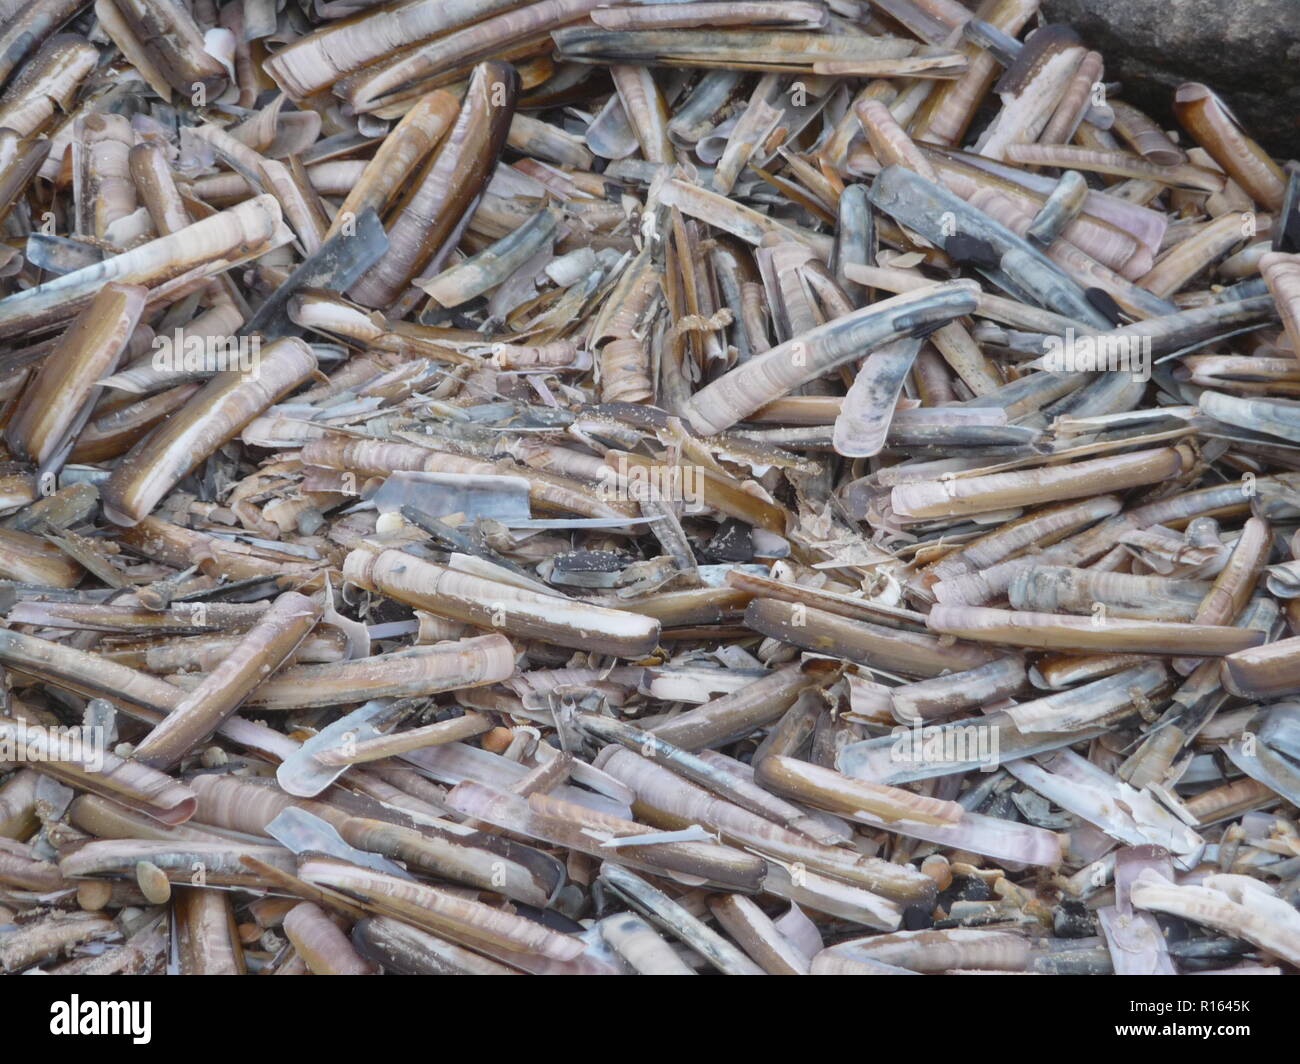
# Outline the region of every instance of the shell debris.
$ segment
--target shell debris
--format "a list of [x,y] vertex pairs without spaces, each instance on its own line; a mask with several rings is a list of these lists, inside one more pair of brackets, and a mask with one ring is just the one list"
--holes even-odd
[[1270,156],[1208,84],[1177,85],[1165,116],[1135,108],[1080,32],[1042,19],[1037,0],[763,0],[612,3],[607,0],[222,0],[27,0],[0,27],[0,962],[4,972],[259,974],[1274,974],[1300,965],[1300,165]]

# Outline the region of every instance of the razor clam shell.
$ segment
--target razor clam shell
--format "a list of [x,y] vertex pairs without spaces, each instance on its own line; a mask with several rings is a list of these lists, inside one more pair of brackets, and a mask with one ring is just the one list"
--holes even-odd
[[175,232],[0,300],[0,336],[9,337],[33,328],[66,320],[83,307],[106,283],[140,284],[152,288],[195,270],[206,276],[229,268],[255,250],[257,255],[286,243],[293,237],[281,221],[280,209],[273,196],[258,196]]
[[668,122],[667,131],[670,141],[679,146],[689,146],[697,144],[701,138],[712,126],[714,116],[720,111],[742,80],[742,72],[729,70],[714,70],[702,75],[691,91],[687,99]]
[[849,619],[832,613],[771,599],[754,599],[746,609],[745,624],[763,634],[817,653],[826,653],[873,668],[919,676],[935,676],[956,665],[973,667],[984,663],[997,655],[969,642],[943,644],[932,634],[901,630]]
[[287,592],[280,596],[199,686],[172,708],[166,719],[137,744],[132,756],[143,765],[165,770],[174,766],[196,745],[212,734],[223,720],[231,715],[245,699],[293,654],[315,625],[321,614],[321,607],[307,597],[294,592]]
[[1149,914],[1133,910],[1131,892],[1134,881],[1140,877],[1158,877],[1173,882],[1173,870],[1165,851],[1160,847],[1144,846],[1119,850],[1115,859],[1116,904],[1098,909],[1098,919],[1108,944],[1116,974],[1153,975],[1176,975],[1159,923]]
[[776,754],[770,754],[761,760],[757,768],[757,778],[777,792],[847,817],[863,813],[886,821],[905,820],[934,825],[951,825],[962,819],[962,809],[955,803],[938,801],[843,776],[831,770]]
[[1227,655],[1266,642],[1262,633],[1216,625],[1118,619],[1103,617],[1084,618],[1044,613],[1033,613],[978,607],[940,605],[933,608],[926,621],[932,631],[974,640],[1041,649],[1104,650],[1158,654],[1193,654],[1199,656]]
[[1154,662],[1125,669],[1112,675],[1072,689],[1009,708],[1006,712],[1022,734],[1041,732],[1066,732],[1087,727],[1122,714],[1161,690],[1168,681],[1167,671],[1163,665]]
[[886,300],[814,329],[760,355],[695,394],[689,402],[688,416],[695,430],[708,435],[722,431],[760,407],[869,349],[905,338],[913,333],[973,311],[975,307],[973,286],[961,281]]
[[262,879],[240,863],[240,857],[250,856],[286,871],[295,868],[292,852],[276,846],[251,846],[246,843],[186,841],[180,842],[112,839],[85,842],[66,852],[60,857],[60,868],[68,878],[131,875],[140,861],[147,861],[164,871],[172,882],[190,884],[195,864],[201,865],[206,881],[220,886],[259,885]]
[[[1248,776],[1291,801],[1300,795],[1300,771],[1293,760],[1273,750],[1262,740],[1253,750],[1228,748],[1226,754],[1235,766]],[[1269,715],[1277,713],[1276,707]]]
[[367,975],[378,974],[376,968],[368,963],[356,952],[348,938],[330,919],[320,907],[310,902],[302,902],[286,915],[282,925],[289,940],[313,975]]
[[266,65],[266,72],[293,98],[301,100],[341,77],[385,56],[390,50],[429,39],[476,20],[516,6],[519,0],[460,0],[452,3],[430,2],[407,6],[399,11],[375,11],[351,25],[337,24],[302,37],[277,52]]
[[811,958],[801,954],[784,938],[777,927],[758,906],[744,896],[732,894],[710,901],[710,910],[721,925],[769,975],[807,975]]
[[1300,720],[1297,716],[1297,704],[1284,702],[1273,706],[1260,729],[1260,737],[1270,748],[1295,760],[1300,760]]
[[313,885],[339,891],[381,914],[398,918],[437,935],[443,935],[489,953],[504,950],[563,962],[574,960],[584,952],[583,943],[572,936],[555,932],[536,922],[504,912],[433,886],[410,882],[322,858],[308,858],[301,862],[299,871],[303,879]]
[[1049,260],[1016,234],[946,189],[903,167],[887,166],[873,183],[869,198],[875,207],[918,232],[937,246],[946,247],[947,238],[941,228],[944,215],[956,218],[961,233],[987,241],[999,258],[1000,266],[1043,307],[1095,327],[1105,327],[1106,322],[1087,300],[1082,289]]
[[852,818],[857,821],[923,841],[981,854],[1012,865],[1055,867],[1062,862],[1061,842],[1054,833],[1038,827],[968,811],[956,825],[929,825],[907,820],[886,822],[861,811]]
[[801,690],[826,682],[828,670],[822,662],[820,677],[816,667],[806,668],[800,664],[789,665],[738,690],[705,703],[651,729],[656,736],[684,749],[693,751],[723,744],[748,734],[756,728],[773,723],[793,705]]
[[616,742],[649,756],[666,761],[678,772],[742,807],[822,842],[842,841],[813,822],[796,806],[781,800],[753,783],[752,778],[738,762],[735,770],[723,755],[706,753],[698,756],[667,743],[653,733],[589,714],[577,714],[571,719],[584,731],[600,739]]
[[1005,767],[1015,777],[1057,805],[1093,824],[1112,837],[1130,846],[1159,845],[1169,850],[1177,866],[1185,870],[1195,867],[1204,849],[1204,840],[1173,814],[1157,803],[1149,793],[1135,790],[1069,750],[1062,750],[1034,760],[1028,759],[1008,762]]
[[1013,694],[1023,686],[1027,676],[1024,660],[1015,656],[1008,656],[965,670],[947,673],[936,678],[911,682],[889,689],[887,695],[892,714],[900,723],[911,723],[951,715],[976,706],[994,703]]
[[94,912],[75,912],[58,918],[51,914],[42,922],[28,927],[23,932],[7,934],[4,942],[0,944],[0,969],[7,973],[14,973],[46,959],[62,955],[64,951],[98,939],[104,939],[116,936],[119,932],[114,922],[105,914]]
[[1018,972],[1029,968],[1032,946],[1027,936],[995,929],[955,928],[946,930],[901,931],[893,934],[843,942],[823,952],[851,962],[901,967],[918,974],[941,972],[957,969]]
[[269,711],[296,709],[306,706],[335,705],[376,698],[428,696],[439,692],[500,682],[514,672],[513,645],[499,633],[345,661],[291,665],[263,683],[250,697],[250,704]]
[[1211,586],[1205,581],[1179,581],[1156,577],[1145,577],[1114,573],[1089,574],[1088,571],[1058,566],[1036,566],[1017,574],[1008,590],[1009,603],[1017,610],[1090,614],[1098,603],[1104,604],[1107,615],[1147,619],[1190,622],[1195,619],[1199,605]]
[[396,863],[356,848],[345,842],[334,827],[302,808],[289,806],[278,814],[266,827],[266,833],[295,855],[309,852],[337,858],[343,861],[402,879],[415,880],[412,876]]
[[499,613],[512,632],[535,635],[581,648],[604,648],[607,652],[632,656],[651,650],[657,641],[659,625],[651,619],[598,607],[584,606],[523,588],[463,575],[395,551],[374,552],[358,550],[348,556],[344,573],[353,583],[378,589],[435,614],[494,628],[493,616]]
[[1133,906],[1144,910],[1162,912],[1192,920],[1233,936],[1247,939],[1261,948],[1294,964],[1300,956],[1300,923],[1293,908],[1276,896],[1268,886],[1248,877],[1231,875],[1210,875],[1198,884],[1173,885],[1145,871],[1132,886]]
[[565,885],[565,870],[553,856],[498,836],[489,835],[449,821],[421,823],[415,828],[360,818],[347,818],[339,825],[344,837],[350,842],[372,852],[403,861],[411,868],[500,893],[527,904],[545,907]]
[[269,346],[256,365],[255,376],[231,369],[212,378],[163,429],[142,440],[119,464],[102,491],[106,516],[118,524],[135,525],[196,465],[237,434],[253,418],[301,384],[316,367],[316,359],[309,346],[297,339],[282,339]]
[[[431,164],[414,193],[388,227],[389,249],[348,291],[352,299],[369,307],[389,306],[424,269],[440,265],[480,197],[506,139],[519,77],[513,67],[498,63],[485,63],[477,67],[455,123],[438,148]],[[494,84],[506,86],[507,106],[493,106]]]
[[[920,728],[896,729],[894,735],[848,743],[837,753],[836,766],[846,776],[892,786],[989,767],[988,759],[991,749],[981,755],[978,745],[979,735],[972,736],[968,729],[986,729],[985,734],[998,736],[996,757],[1000,760],[1028,757],[1069,746],[1085,738],[1093,738],[1106,729],[1095,728],[1059,733],[1021,733],[1007,712],[994,712],[973,722],[963,720]],[[926,748],[934,739],[937,750],[934,759],[926,755]],[[914,750],[922,754],[919,758],[911,756]]]
[[352,930],[352,941],[359,953],[391,970],[412,975],[519,975],[518,971],[402,921],[386,916],[373,916],[358,920]]
[[539,212],[510,234],[476,255],[428,280],[416,280],[416,284],[444,307],[458,306],[497,286],[552,240],[559,222],[559,214],[550,208]]
[[[611,842],[621,837],[634,838],[641,826],[622,819],[601,815],[544,794],[523,798],[469,781],[457,785],[447,796],[448,808],[475,820],[483,820],[514,833],[602,858],[610,852],[600,837],[608,835]],[[721,845],[705,842],[683,841],[617,849],[619,863],[695,886],[707,883],[714,887],[752,891],[760,889],[767,866],[762,860]]]
[[374,721],[383,722],[390,714],[391,698],[369,701],[335,721],[307,740],[277,766],[276,777],[279,786],[286,794],[308,798],[320,794],[348,769],[348,765],[325,765],[314,757],[315,752],[328,749],[350,737],[365,739],[380,734]]
[[[818,844],[703,790],[651,761],[625,749],[609,748],[598,757],[599,765],[634,789],[638,803],[672,823],[700,823],[717,831],[724,837],[773,858],[768,877],[774,876],[782,861],[800,865],[830,879],[857,886],[859,894],[868,890],[879,897],[903,901],[925,899],[933,889],[933,882],[909,869]],[[809,903],[816,909],[824,903],[824,898]],[[652,821],[656,814],[645,813]]]
[[[609,30],[575,27],[555,31],[552,35],[561,57],[580,62],[635,62],[760,70],[773,69],[862,74],[916,73],[938,77],[956,77],[964,71],[964,60],[958,54],[924,47],[900,38],[859,36],[839,37],[783,31],[711,30],[671,29],[661,30]],[[852,69],[822,71],[819,67],[841,64]]]
[[0,578],[51,588],[72,588],[79,584],[83,575],[83,569],[51,542],[41,540],[22,532],[0,530]]
[[340,292],[348,289],[386,254],[389,244],[374,209],[368,206],[355,216],[349,227],[327,235],[320,244],[266,300],[240,329],[241,335],[261,334],[265,339],[273,340],[292,334],[288,305],[298,291],[308,289],[318,292]]
[[765,973],[738,949],[649,883],[618,865],[607,861],[601,864],[601,877],[616,893],[649,919],[693,948],[722,973],[729,975],[760,975]]
[[1244,133],[1216,95],[1204,85],[1186,82],[1176,91],[1173,107],[1179,122],[1222,168],[1255,200],[1270,210],[1281,209],[1286,185],[1285,174],[1260,147]]
[[876,350],[866,358],[845,398],[834,427],[833,444],[837,453],[851,457],[871,457],[883,450],[895,412],[895,407],[907,375],[924,341],[915,337],[894,342]]
[[[526,769],[518,763],[485,750],[462,743],[450,743],[405,753],[403,759],[431,778],[450,785],[471,781],[507,790],[528,774]],[[597,770],[591,770],[595,773],[580,780],[596,788],[592,790],[566,785],[557,786],[550,792],[556,797],[580,805],[597,813],[630,819],[632,792],[620,782]]]
[[1281,399],[1243,398],[1208,390],[1201,393],[1197,404],[1204,413],[1222,422],[1300,443],[1300,404]]
[[683,962],[671,946],[641,917],[633,913],[626,913],[606,918],[599,923],[600,932],[605,941],[641,975],[695,975],[694,971]]
[[19,411],[6,428],[5,439],[13,453],[43,467],[64,447],[66,437],[80,428],[78,423],[90,414],[89,406],[98,393],[96,383],[113,370],[143,312],[148,291],[137,286],[107,284],[76,320],[42,363],[33,383],[25,390]]
[[63,744],[57,740],[53,746],[45,732],[35,732],[18,722],[2,722],[0,726],[0,734],[7,744],[25,750],[23,760],[39,763],[41,771],[82,789],[97,793],[138,810],[165,824],[173,825],[183,823],[192,817],[197,807],[197,800],[193,792],[176,780],[156,770],[102,750],[93,757],[65,758]]

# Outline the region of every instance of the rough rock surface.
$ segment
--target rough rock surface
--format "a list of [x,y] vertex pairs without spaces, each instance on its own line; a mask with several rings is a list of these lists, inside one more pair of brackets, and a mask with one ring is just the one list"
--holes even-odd
[[1071,24],[1086,42],[1106,57],[1106,81],[1122,80],[1125,98],[1164,123],[1173,123],[1169,106],[1174,88],[1182,81],[1203,81],[1221,94],[1247,130],[1276,156],[1300,159],[1300,0],[1044,0],[1043,9],[1049,21]]

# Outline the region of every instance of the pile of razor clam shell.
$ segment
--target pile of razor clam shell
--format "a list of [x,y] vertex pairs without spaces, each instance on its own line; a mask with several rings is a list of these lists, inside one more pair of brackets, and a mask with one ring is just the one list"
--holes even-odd
[[0,0],[0,613],[0,970],[54,973],[551,974],[1280,973],[1300,968],[1300,392],[1300,166],[1270,157],[1204,84],[1177,87],[1169,127],[1129,105],[1098,53],[1027,0],[757,0],[621,4],[604,0]]

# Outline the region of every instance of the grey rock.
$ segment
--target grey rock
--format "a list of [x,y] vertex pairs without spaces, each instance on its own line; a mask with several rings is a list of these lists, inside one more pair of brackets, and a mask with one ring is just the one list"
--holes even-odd
[[1182,81],[1203,81],[1224,98],[1245,129],[1273,154],[1283,159],[1300,158],[1300,0],[1044,0],[1043,11],[1049,21],[1071,24],[1087,44],[1105,56],[1105,80],[1123,82],[1122,98],[1147,112],[1167,128],[1176,128],[1170,107],[1174,90]]

